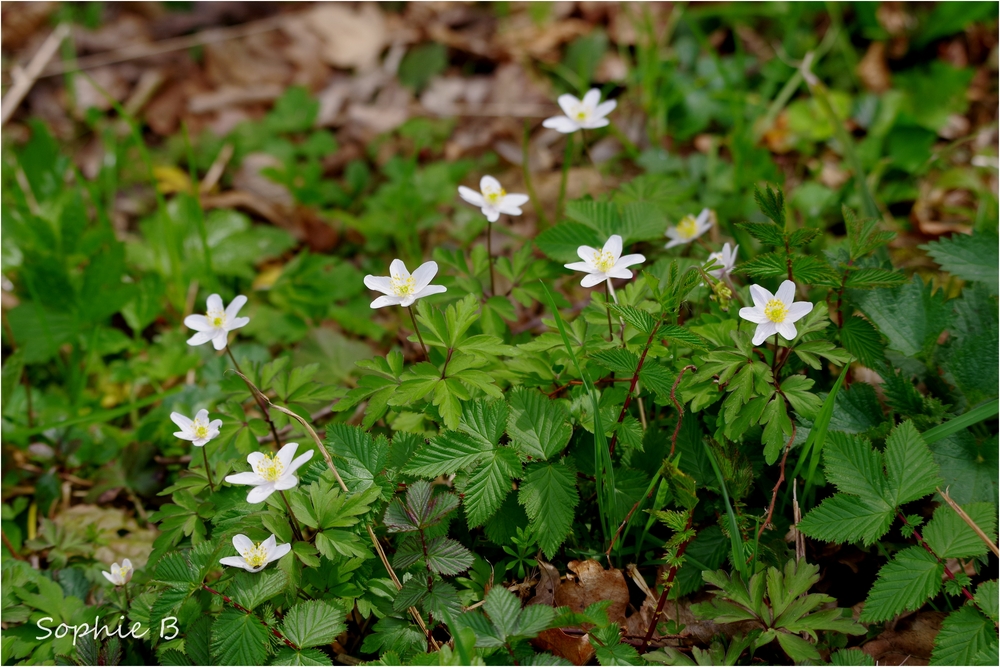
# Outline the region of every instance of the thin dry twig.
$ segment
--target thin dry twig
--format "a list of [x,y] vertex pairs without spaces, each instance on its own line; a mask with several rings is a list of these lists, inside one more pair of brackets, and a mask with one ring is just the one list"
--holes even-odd
[[56,27],[42,45],[24,70],[17,69],[12,72],[13,85],[2,100],[2,111],[0,111],[0,125],[4,125],[33,86],[36,80],[44,76],[43,71],[55,55],[64,38],[70,33],[70,27],[64,23]]
[[793,421],[791,436],[786,444],[780,465],[780,474],[778,480],[773,488],[772,495],[765,521],[760,525],[757,535],[758,542],[763,532],[770,524],[773,514],[776,502],[776,498],[781,485],[785,479],[785,466],[787,458],[791,445],[795,438],[796,432],[796,427]]
[[697,367],[693,365],[688,365],[681,370],[671,389],[670,398],[678,412],[678,421],[672,436],[671,441],[670,458],[675,454],[676,442],[682,423],[684,411],[682,405],[676,400],[675,393],[678,386],[683,377],[684,373],[689,370],[697,371]]
[[948,494],[949,486],[943,491],[939,488],[935,489],[947,503],[987,545],[994,554],[1000,557],[1000,549],[996,544],[991,541],[989,537]]

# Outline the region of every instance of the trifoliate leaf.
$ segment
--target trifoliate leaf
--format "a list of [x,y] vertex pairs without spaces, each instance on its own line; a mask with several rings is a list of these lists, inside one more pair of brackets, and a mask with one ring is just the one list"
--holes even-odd
[[288,584],[288,576],[282,569],[271,569],[256,573],[238,572],[228,592],[233,599],[248,609],[253,609],[267,600],[283,592]]
[[509,410],[506,402],[502,400],[489,400],[477,399],[466,403],[463,408],[458,430],[481,440],[484,445],[495,446],[503,434],[507,422]]
[[561,404],[549,398],[537,390],[516,387],[509,393],[510,411],[507,426],[507,431],[515,448],[524,454],[537,459],[545,460],[557,454],[565,448],[572,434],[572,428],[568,422],[568,412]]

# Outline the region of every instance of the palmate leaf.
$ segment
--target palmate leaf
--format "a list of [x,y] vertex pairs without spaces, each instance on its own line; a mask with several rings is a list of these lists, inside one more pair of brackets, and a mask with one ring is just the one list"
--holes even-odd
[[572,530],[574,511],[579,499],[576,487],[575,471],[564,463],[538,463],[528,466],[526,474],[522,480],[518,495],[518,501],[525,509],[538,537],[539,545],[547,558],[552,558],[559,547]]
[[[948,505],[940,505],[935,511],[934,516],[923,531],[922,535],[937,556],[941,558],[969,558],[986,554],[988,547],[969,525]],[[969,504],[962,508],[977,526],[995,541],[996,537],[997,518],[994,503],[979,502]]]
[[545,460],[557,454],[566,447],[572,434],[572,428],[568,422],[568,412],[561,404],[549,398],[537,390],[517,387],[509,392],[510,410],[507,426],[507,432],[515,448],[524,454],[536,459]]
[[943,566],[935,557],[920,546],[914,546],[901,551],[880,569],[878,578],[870,591],[860,618],[860,622],[878,622],[890,619],[906,610],[916,610],[940,590]]
[[270,650],[270,632],[254,614],[246,614],[236,609],[226,607],[212,625],[212,652],[219,664],[236,665],[263,665]]
[[298,603],[290,609],[283,619],[282,632],[290,641],[300,648],[312,647],[332,643],[338,635],[345,631],[346,627],[344,623],[345,615],[343,610],[320,600],[311,600]]
[[928,252],[943,270],[964,280],[981,282],[989,288],[991,294],[997,295],[1000,284],[1000,253],[995,235],[975,233],[971,235],[957,234],[931,242],[920,247]]
[[522,463],[513,448],[501,447],[492,452],[472,473],[460,488],[464,497],[463,502],[465,506],[469,527],[480,526],[495,513],[511,490],[511,477],[520,477]]
[[973,661],[978,653],[997,642],[996,627],[992,620],[984,615],[971,604],[967,604],[945,618],[940,631],[935,638],[930,665],[960,665],[983,664]]

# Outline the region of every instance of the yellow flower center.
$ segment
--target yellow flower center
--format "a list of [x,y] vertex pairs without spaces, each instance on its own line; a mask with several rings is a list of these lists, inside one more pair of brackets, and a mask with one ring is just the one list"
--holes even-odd
[[612,253],[604,250],[594,251],[593,262],[594,266],[603,273],[606,273],[614,267],[616,261]]
[[200,439],[207,438],[209,434],[208,426],[195,422],[194,432],[195,436]]
[[275,455],[266,455],[255,465],[255,471],[260,477],[269,482],[274,482],[278,480],[284,471],[284,466],[280,459]]
[[780,323],[784,321],[788,314],[788,309],[782,301],[777,299],[770,299],[767,303],[764,309],[764,315],[774,323]]
[[698,225],[696,220],[692,215],[685,216],[677,225],[676,229],[680,237],[689,240],[694,239],[698,234]]
[[398,275],[392,275],[390,279],[393,292],[396,296],[401,297],[413,294],[415,291],[415,279],[411,276],[404,279]]
[[579,121],[584,121],[588,119],[589,115],[588,111],[585,107],[581,106],[577,108],[574,114],[575,119]]
[[207,316],[213,327],[221,328],[225,325],[226,319],[225,311],[215,311],[211,310],[207,312]]
[[268,553],[261,543],[256,543],[253,547],[243,551],[242,555],[247,564],[254,568],[258,568],[267,562]]
[[506,195],[506,191],[502,188],[498,190],[491,190],[488,192],[484,192],[484,197],[489,204],[495,205],[499,204]]

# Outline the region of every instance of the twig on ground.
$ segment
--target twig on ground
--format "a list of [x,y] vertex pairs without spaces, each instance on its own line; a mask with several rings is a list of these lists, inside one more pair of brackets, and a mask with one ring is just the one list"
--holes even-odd
[[56,27],[42,45],[24,70],[16,69],[12,71],[13,84],[2,100],[2,110],[0,110],[0,125],[5,124],[31,89],[38,78],[44,77],[43,71],[55,55],[64,38],[69,35],[70,29],[68,24],[62,23]]

